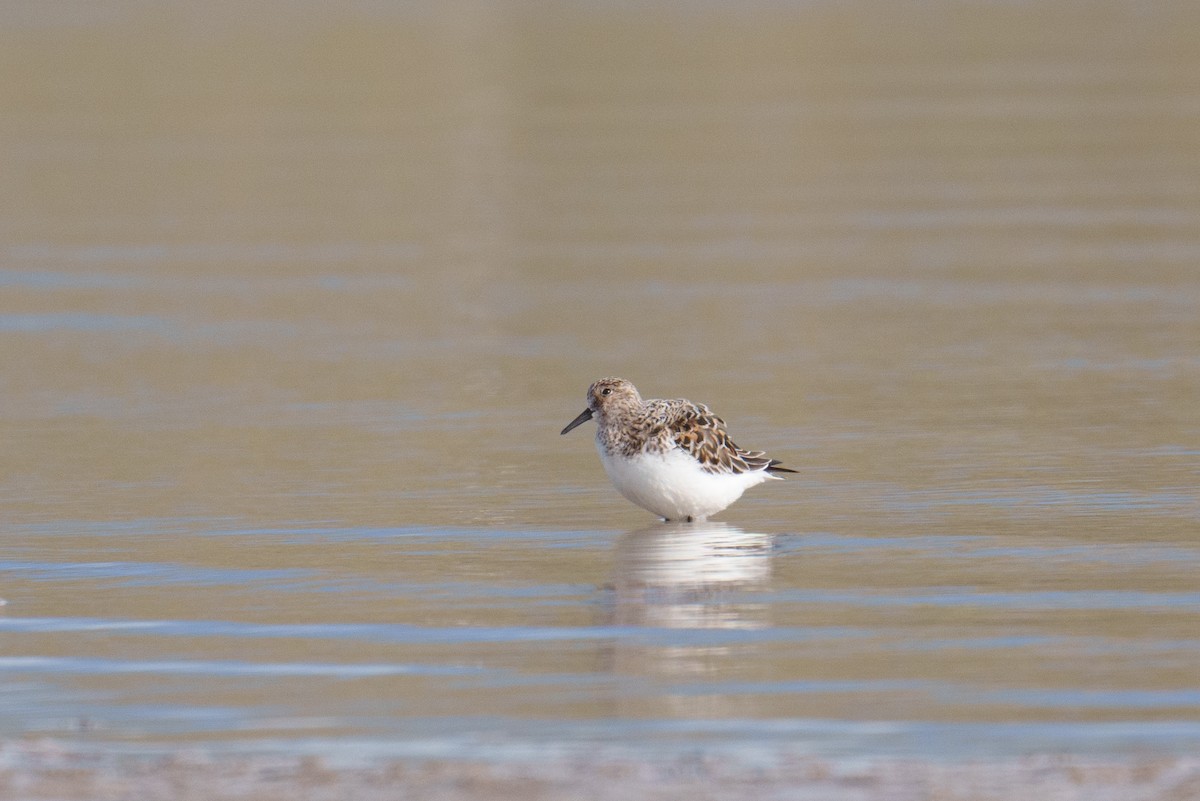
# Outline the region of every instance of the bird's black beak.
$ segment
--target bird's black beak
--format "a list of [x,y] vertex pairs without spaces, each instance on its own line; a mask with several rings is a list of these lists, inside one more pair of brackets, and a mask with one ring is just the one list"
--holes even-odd
[[586,409],[565,427],[560,433],[560,435],[564,435],[581,424],[590,420],[593,418],[593,411],[590,409]]

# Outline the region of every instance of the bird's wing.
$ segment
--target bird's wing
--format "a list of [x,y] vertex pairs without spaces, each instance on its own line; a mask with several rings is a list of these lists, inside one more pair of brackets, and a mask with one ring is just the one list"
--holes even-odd
[[651,402],[654,414],[662,424],[661,436],[673,442],[674,446],[686,452],[698,461],[706,472],[717,474],[737,474],[773,468],[773,461],[760,451],[748,451],[738,448],[727,433],[724,421],[704,405],[681,400]]

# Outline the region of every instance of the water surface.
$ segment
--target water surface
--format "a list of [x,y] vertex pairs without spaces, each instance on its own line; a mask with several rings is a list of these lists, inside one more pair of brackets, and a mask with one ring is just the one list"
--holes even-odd
[[[1120,3],[597,6],[589,3],[404,7],[275,3],[198,12],[121,3],[12,5],[0,14],[0,59],[26,77],[0,86],[0,598],[0,737],[47,736],[115,748],[205,747],[367,755],[513,758],[606,752],[974,756],[1050,751],[1182,753],[1200,745],[1200,467],[1200,98],[1196,8],[1167,0],[1132,7]],[[611,373],[633,379],[647,395],[703,400],[725,417],[738,444],[767,450],[800,474],[756,489],[712,525],[662,526],[607,486],[585,428],[559,438],[592,380]]]

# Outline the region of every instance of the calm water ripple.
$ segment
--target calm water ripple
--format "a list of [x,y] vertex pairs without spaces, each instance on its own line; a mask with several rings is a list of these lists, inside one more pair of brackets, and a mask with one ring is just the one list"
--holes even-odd
[[[809,754],[995,757],[1042,751],[1181,753],[1200,749],[1200,225],[1200,20],[1195,2],[855,3],[356,3],[335,13],[304,0],[204,7],[97,2],[0,4],[0,53],[22,71],[0,102],[0,698],[0,740],[39,736],[103,748],[275,749],[351,760],[381,755],[527,759],[714,752],[750,759]],[[749,494],[714,524],[663,526],[616,495],[585,438],[559,438],[592,379],[623,374],[652,396],[701,399],[728,420],[737,443],[767,450],[800,472]]]

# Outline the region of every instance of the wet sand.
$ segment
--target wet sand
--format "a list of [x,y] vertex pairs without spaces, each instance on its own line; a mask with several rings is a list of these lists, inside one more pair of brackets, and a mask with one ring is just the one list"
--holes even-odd
[[426,801],[489,799],[621,801],[632,798],[648,800],[674,798],[770,801],[774,799],[836,801],[1049,801],[1185,801],[1200,798],[1200,757],[1152,757],[1105,758],[1060,754],[1042,754],[1001,761],[955,763],[867,758],[832,760],[798,757],[767,765],[751,765],[698,755],[663,761],[587,759],[516,763],[476,762],[468,760],[390,761],[367,767],[332,767],[319,758],[284,755],[215,756],[193,749],[152,756],[116,756],[109,752],[78,750],[57,740],[13,741],[0,744],[0,798],[16,801],[27,799],[177,801],[181,799],[308,799],[314,801],[420,798]]

